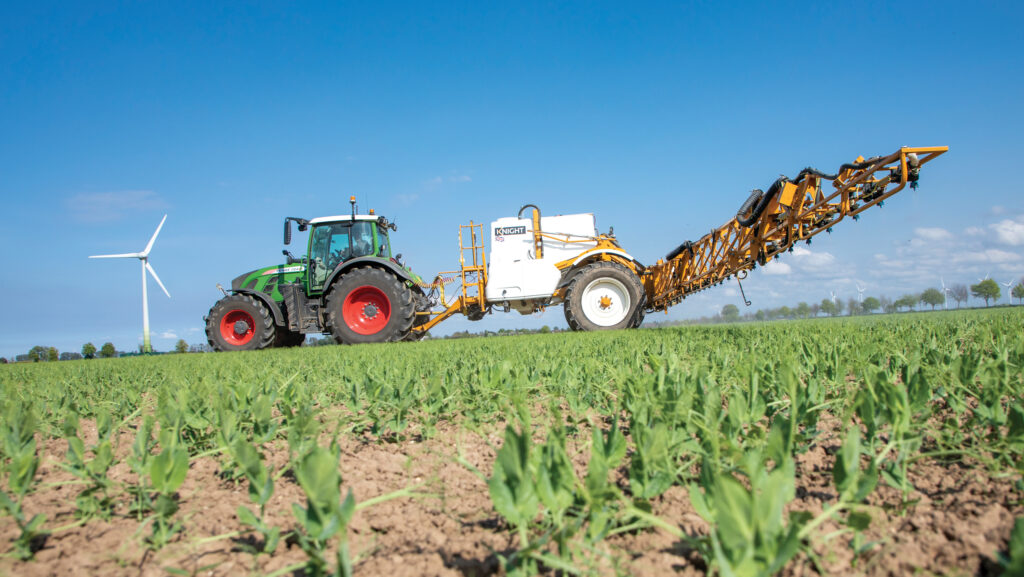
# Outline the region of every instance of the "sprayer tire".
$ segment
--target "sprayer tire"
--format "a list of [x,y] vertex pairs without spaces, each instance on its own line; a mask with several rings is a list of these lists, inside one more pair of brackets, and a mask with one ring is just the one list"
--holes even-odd
[[643,304],[644,291],[639,279],[633,272],[623,265],[613,262],[598,262],[586,266],[573,276],[566,288],[566,294],[563,304],[563,311],[570,328],[577,331],[616,330],[638,326],[638,318],[642,321],[642,312],[638,315],[638,310]]

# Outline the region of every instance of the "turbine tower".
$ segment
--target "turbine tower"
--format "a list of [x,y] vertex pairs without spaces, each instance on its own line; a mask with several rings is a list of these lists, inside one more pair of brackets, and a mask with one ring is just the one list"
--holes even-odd
[[942,287],[942,291],[944,296],[944,303],[943,301],[944,310],[948,310],[948,304],[950,289],[945,286],[944,282],[944,278],[940,276],[940,282]]
[[142,252],[121,254],[88,256],[91,258],[138,258],[141,263],[142,285],[143,327],[143,353],[152,353],[149,320],[147,286],[147,270],[169,299],[171,296],[148,261],[148,256],[161,229],[168,215],[164,216],[145,248]]
[[858,300],[859,304],[863,304],[864,297],[863,296],[864,292],[866,289],[866,287],[861,287],[858,282],[856,286],[858,293]]

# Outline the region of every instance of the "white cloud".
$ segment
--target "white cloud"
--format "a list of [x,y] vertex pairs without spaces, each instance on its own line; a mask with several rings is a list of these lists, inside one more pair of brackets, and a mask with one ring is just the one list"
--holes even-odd
[[472,180],[470,176],[462,174],[463,175],[452,175],[447,178],[451,182],[469,182]]
[[792,273],[792,268],[789,264],[781,262],[777,260],[773,260],[766,264],[762,269],[766,275],[776,276],[783,275],[788,275]]
[[958,264],[994,264],[1012,262],[1021,260],[1021,255],[996,249],[987,249],[983,250],[967,251],[952,255],[952,262]]
[[819,268],[829,266],[835,262],[835,258],[831,253],[825,252],[814,252],[802,246],[795,246],[793,250],[792,254],[798,264],[802,268]]
[[419,194],[415,193],[410,193],[406,194],[399,194],[394,197],[397,205],[404,206],[408,206],[413,204],[419,199]]
[[945,229],[937,227],[931,228],[924,227],[915,229],[915,235],[919,238],[928,241],[940,241],[952,239],[952,234]]
[[971,226],[964,230],[966,235],[971,236],[982,236],[985,234],[985,230],[981,227]]
[[1004,244],[1012,246],[1019,246],[1024,245],[1024,217],[1019,217],[1015,220],[1005,219],[989,227],[995,234],[997,240]]
[[159,337],[165,339],[176,339],[178,338],[177,334],[172,330],[168,330],[170,331],[165,331],[159,334]]
[[134,190],[94,193],[82,193],[65,200],[64,205],[71,213],[74,218],[83,222],[103,223],[119,220],[134,213],[167,208],[167,204],[156,192],[149,190]]

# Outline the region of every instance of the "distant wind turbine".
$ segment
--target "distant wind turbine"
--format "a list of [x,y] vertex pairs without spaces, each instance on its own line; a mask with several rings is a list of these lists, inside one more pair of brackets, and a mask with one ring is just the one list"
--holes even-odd
[[161,229],[168,215],[164,216],[145,248],[143,252],[107,255],[98,255],[88,257],[90,258],[137,258],[141,261],[142,287],[143,321],[144,337],[143,348],[143,352],[148,353],[152,352],[150,333],[147,288],[147,270],[166,295],[171,298],[169,293],[148,261],[148,256]]
[[940,276],[940,282],[942,287],[942,291],[944,296],[943,307],[944,305],[944,310],[948,310],[948,304],[950,289],[948,289],[944,283],[944,278]]
[[866,287],[861,287],[859,283],[855,286],[857,287],[858,295],[858,300],[859,304],[863,304],[864,297],[863,296],[864,292],[866,289]]

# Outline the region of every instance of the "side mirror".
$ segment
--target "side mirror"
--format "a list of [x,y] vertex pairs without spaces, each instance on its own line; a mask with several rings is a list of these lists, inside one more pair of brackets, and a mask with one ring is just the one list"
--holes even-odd
[[[291,241],[291,221],[287,218],[284,223],[284,244],[289,245]],[[287,251],[284,252],[287,253]]]

